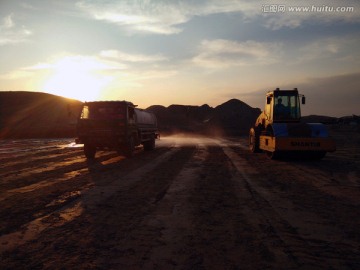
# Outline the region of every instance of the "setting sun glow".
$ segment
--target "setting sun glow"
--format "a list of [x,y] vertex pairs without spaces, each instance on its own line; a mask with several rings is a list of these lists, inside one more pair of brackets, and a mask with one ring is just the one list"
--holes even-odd
[[43,87],[44,91],[50,93],[76,99],[83,101],[88,101],[97,99],[101,94],[104,89],[111,80],[111,77],[103,75],[100,71],[106,68],[106,65],[97,60],[92,58],[78,57],[64,57],[53,64],[51,68],[52,73],[45,82]]
[[292,89],[296,87],[311,101],[303,109],[302,113],[340,117],[348,115],[360,115],[360,72],[359,57],[360,1],[327,1],[295,0],[278,2],[274,0],[251,1],[239,0],[202,0],[160,1],[156,0],[118,1],[81,0],[73,1],[48,1],[0,0],[0,91],[17,91],[44,92],[82,101],[107,100],[128,100],[143,108],[155,105],[169,106],[173,104],[199,105],[204,104],[214,107],[231,99],[238,99],[255,108],[262,108],[264,100],[263,94],[274,89]]

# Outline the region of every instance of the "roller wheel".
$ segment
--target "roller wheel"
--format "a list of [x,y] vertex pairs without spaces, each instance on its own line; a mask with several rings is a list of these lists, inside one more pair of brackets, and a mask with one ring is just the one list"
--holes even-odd
[[280,153],[276,151],[273,152],[267,151],[266,154],[269,158],[273,160],[281,158],[280,157]]
[[251,128],[249,134],[249,148],[251,152],[256,153],[260,152],[259,145],[259,131],[255,128]]

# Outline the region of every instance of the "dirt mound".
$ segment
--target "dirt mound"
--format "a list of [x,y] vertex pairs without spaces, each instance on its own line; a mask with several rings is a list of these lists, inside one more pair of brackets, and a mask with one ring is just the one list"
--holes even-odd
[[[82,102],[49,94],[36,92],[0,92],[0,138],[34,138],[71,137],[75,136],[75,126],[68,123],[75,121],[80,109]],[[251,107],[242,101],[236,99],[232,99],[214,108],[206,104],[201,106],[183,105],[174,104],[167,107],[156,105],[151,106],[147,109],[152,112],[157,116],[159,129],[162,134],[179,132],[209,134],[226,134],[233,135],[246,134],[260,113],[260,109]],[[69,117],[69,107],[73,114]]]
[[307,123],[320,123],[329,124],[333,124],[337,123],[338,119],[338,118],[326,116],[316,115],[308,115],[310,116],[306,116],[302,117],[302,122]]
[[213,108],[206,104],[201,106],[179,105],[171,105],[168,107],[158,105],[149,107],[148,110],[152,111],[158,118],[159,127],[161,131],[170,133],[177,132],[186,132],[212,134],[217,133],[222,133],[234,135],[242,134],[246,134],[253,123],[261,112],[261,110],[257,108],[253,108],[241,101],[236,99],[232,99],[228,101],[214,108]]
[[74,116],[69,114],[69,108],[73,114],[77,114],[80,110],[81,102],[49,94],[36,92],[0,92],[0,138],[36,138],[64,137],[75,136],[75,131],[74,126],[69,123],[74,120]]

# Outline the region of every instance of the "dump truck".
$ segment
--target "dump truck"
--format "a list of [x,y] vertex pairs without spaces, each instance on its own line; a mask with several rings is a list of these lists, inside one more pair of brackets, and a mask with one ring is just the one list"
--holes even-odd
[[139,108],[131,102],[125,101],[95,101],[84,103],[76,125],[77,135],[76,143],[84,144],[84,153],[87,159],[94,159],[97,150],[115,150],[119,153],[131,158],[136,146],[142,145],[146,151],[155,149],[155,141],[159,136],[156,117],[153,113]]
[[300,103],[305,104],[305,95],[300,95],[297,88],[290,90],[281,90],[277,87],[276,90],[267,92],[266,97],[265,109],[259,116],[255,122],[254,126],[250,129],[249,136],[249,147],[252,152],[266,152],[268,156],[272,159],[291,156],[318,159],[323,158],[327,152],[332,152],[336,150],[335,141],[330,137],[326,125],[319,123],[301,123],[301,116]]

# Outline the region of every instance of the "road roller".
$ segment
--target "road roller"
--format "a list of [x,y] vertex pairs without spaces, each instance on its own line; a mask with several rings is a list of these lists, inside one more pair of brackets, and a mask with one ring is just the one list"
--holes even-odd
[[254,125],[249,132],[249,147],[251,152],[265,152],[271,159],[291,157],[295,157],[317,159],[321,159],[325,156],[327,152],[332,152],[336,150],[336,145],[334,139],[330,137],[327,127],[321,123],[305,123],[301,121],[301,112],[300,103],[303,105],[306,101],[305,96],[299,93],[297,88],[290,90],[281,90],[277,88],[274,90],[268,91],[266,95],[265,108],[256,120]]

